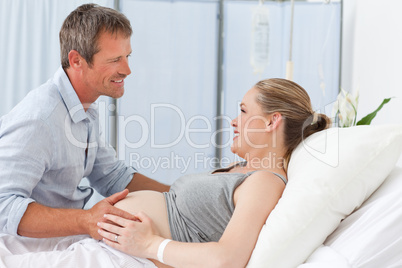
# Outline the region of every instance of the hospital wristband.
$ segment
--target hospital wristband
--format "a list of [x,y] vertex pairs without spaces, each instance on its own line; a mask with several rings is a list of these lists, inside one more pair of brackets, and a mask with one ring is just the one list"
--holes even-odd
[[162,263],[164,263],[163,258],[165,248],[167,244],[171,241],[173,240],[167,239],[166,239],[162,241],[158,248],[157,257],[158,261]]

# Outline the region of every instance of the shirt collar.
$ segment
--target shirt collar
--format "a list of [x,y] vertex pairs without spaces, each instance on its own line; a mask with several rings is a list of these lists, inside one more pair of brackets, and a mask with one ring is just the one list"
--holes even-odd
[[96,118],[98,113],[98,106],[96,103],[92,103],[86,113],[83,106],[78,97],[67,75],[61,65],[55,74],[53,79],[58,88],[58,89],[73,122],[77,123],[84,120],[88,118],[89,114],[93,120]]

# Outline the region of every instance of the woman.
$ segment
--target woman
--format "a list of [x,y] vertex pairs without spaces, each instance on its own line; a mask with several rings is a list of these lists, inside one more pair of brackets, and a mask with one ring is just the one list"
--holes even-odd
[[[279,200],[287,182],[286,169],[292,152],[303,139],[314,133],[327,128],[330,124],[329,118],[322,114],[316,114],[312,109],[310,98],[304,89],[295,83],[284,79],[271,79],[260,81],[246,93],[240,105],[241,114],[231,122],[234,129],[234,137],[231,151],[246,160],[225,168],[202,174],[183,176],[174,183],[168,193],[160,193],[149,191],[143,191],[132,193],[125,199],[115,205],[132,213],[137,217],[139,221],[131,221],[111,215],[105,215],[106,219],[115,224],[99,223],[99,232],[104,238],[105,243],[128,254],[160,261],[174,267],[245,267],[255,246],[260,231],[268,216]],[[155,261],[158,267],[162,267],[161,263]],[[187,243],[189,242],[207,242],[205,243]]]

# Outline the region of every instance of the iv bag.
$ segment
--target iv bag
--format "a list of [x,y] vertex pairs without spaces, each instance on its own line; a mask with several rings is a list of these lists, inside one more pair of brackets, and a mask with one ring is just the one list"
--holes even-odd
[[252,27],[251,50],[251,57],[250,62],[253,68],[255,73],[263,73],[264,69],[269,63],[269,24],[268,9],[261,4],[253,11],[252,20]]

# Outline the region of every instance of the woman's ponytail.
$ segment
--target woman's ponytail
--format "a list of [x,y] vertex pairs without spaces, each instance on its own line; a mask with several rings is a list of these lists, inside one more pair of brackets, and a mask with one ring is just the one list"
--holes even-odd
[[303,137],[304,139],[315,133],[323,130],[331,126],[331,121],[329,117],[324,114],[313,112],[311,116],[308,117],[303,126]]

